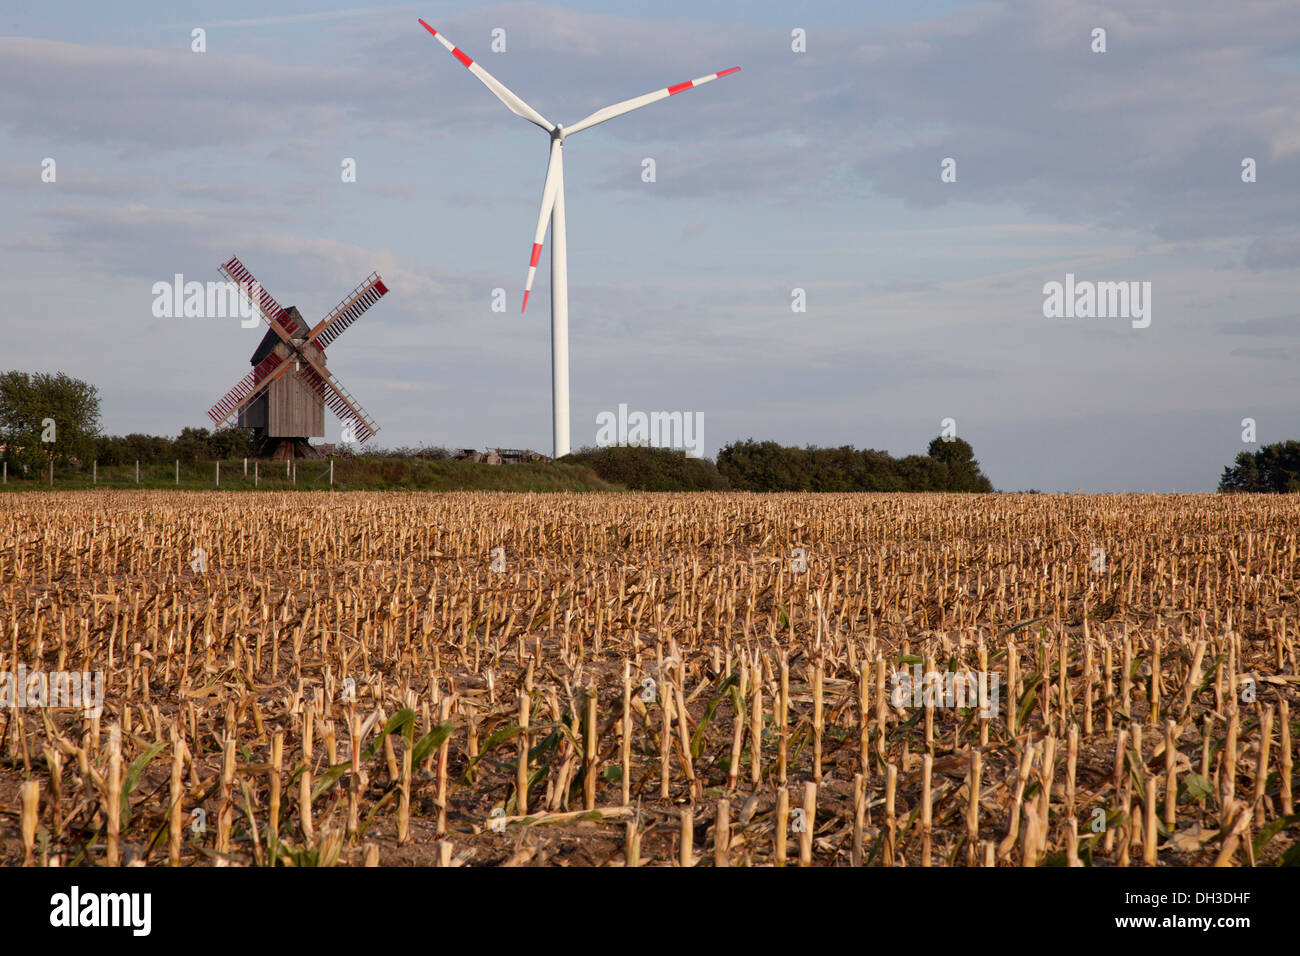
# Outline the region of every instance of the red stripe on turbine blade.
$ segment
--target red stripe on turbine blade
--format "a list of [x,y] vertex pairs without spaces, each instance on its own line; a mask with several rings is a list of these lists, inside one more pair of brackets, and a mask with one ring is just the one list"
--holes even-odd
[[719,77],[724,76],[738,71],[741,69],[738,67],[734,67],[720,72],[715,76]]
[[694,81],[688,81],[683,83],[668,87],[668,93],[670,96],[691,88]]
[[417,21],[427,30],[433,35],[437,37],[437,31],[421,18]]
[[521,308],[521,313],[525,311],[528,298],[529,294],[529,290],[525,290],[523,297],[523,304]]
[[530,263],[530,267],[536,267],[538,263],[540,252],[542,248],[542,244],[538,243],[534,243],[532,249]]
[[453,48],[452,52],[455,57],[467,68],[473,65],[473,60],[457,48]]

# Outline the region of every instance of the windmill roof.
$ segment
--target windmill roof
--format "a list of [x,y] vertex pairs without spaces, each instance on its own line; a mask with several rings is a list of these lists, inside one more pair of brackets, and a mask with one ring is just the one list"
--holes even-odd
[[[276,345],[280,342],[280,338],[274,330],[268,328],[262,340],[250,359],[250,364],[255,366],[265,359],[274,349]],[[289,306],[286,311],[297,331],[297,335],[304,336],[310,331],[308,326],[295,306]]]

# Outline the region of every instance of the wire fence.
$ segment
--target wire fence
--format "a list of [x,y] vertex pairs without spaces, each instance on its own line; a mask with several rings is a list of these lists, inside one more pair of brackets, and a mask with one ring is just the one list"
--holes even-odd
[[9,462],[0,463],[0,488],[19,490],[43,487],[62,488],[159,488],[170,487],[191,488],[212,487],[233,490],[317,490],[334,485],[334,461],[241,459],[203,461],[141,462],[108,465],[97,462],[57,465],[52,462],[42,467],[11,467]]

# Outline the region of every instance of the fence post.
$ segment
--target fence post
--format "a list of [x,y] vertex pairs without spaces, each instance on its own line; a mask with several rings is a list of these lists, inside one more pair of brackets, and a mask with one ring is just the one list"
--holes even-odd
[[179,460],[175,460],[175,480],[177,487],[179,484]]
[[139,466],[139,460],[136,460],[135,465],[135,482],[138,483],[140,482]]
[[292,483],[296,488],[296,461],[291,471],[291,475]]
[[7,485],[7,459],[3,464],[3,483]]
[[92,474],[92,484],[97,484],[97,460],[93,461]]
[[330,476],[329,481],[331,488],[334,482],[334,461],[331,457],[330,464]]
[[244,476],[247,477],[247,467],[248,461],[247,457],[244,457],[243,462],[243,468]]
[[216,486],[220,487],[219,486],[220,476],[220,463],[219,459],[216,463]]

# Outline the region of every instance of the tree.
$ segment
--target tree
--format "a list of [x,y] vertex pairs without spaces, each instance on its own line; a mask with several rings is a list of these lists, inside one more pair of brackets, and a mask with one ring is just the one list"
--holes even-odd
[[251,436],[251,430],[232,427],[214,431],[208,440],[209,452],[214,458],[221,459],[248,457],[252,456],[255,452]]
[[1218,488],[1218,492],[1239,492],[1243,493],[1267,491],[1261,480],[1255,456],[1243,450],[1236,457],[1232,466],[1225,467]]
[[719,450],[717,468],[736,490],[760,491],[862,492],[867,491],[953,491],[992,492],[991,482],[981,473],[970,444],[960,440],[947,441],[937,438],[930,446],[928,455],[910,455],[897,460],[884,451],[869,449],[859,450],[847,445],[833,448],[782,446],[770,441],[757,442],[752,439],[734,442]]
[[191,463],[207,455],[210,436],[210,432],[206,428],[184,427],[174,443],[174,453],[176,458]]
[[926,453],[931,457],[947,465],[948,475],[946,490],[955,491],[986,492],[992,491],[991,482],[980,472],[979,463],[975,460],[973,449],[970,444],[962,439],[954,437],[945,439],[941,435],[932,440]]
[[59,372],[54,374],[11,371],[0,375],[0,440],[5,444],[4,459],[12,464],[43,467],[52,459],[56,465],[87,462],[93,457],[96,437],[100,429],[100,402],[97,387]]
[[1243,451],[1236,456],[1233,465],[1225,468],[1218,487],[1219,492],[1260,492],[1283,493],[1300,491],[1300,441],[1289,440],[1264,446],[1253,455]]

